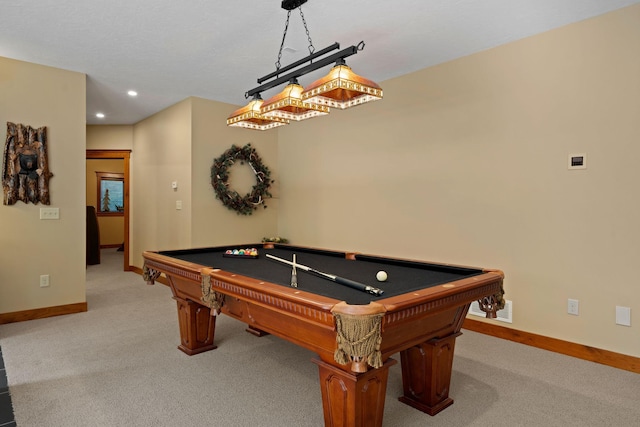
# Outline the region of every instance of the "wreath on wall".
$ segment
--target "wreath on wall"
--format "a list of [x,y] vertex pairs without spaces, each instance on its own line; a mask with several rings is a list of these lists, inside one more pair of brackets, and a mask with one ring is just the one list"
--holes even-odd
[[[223,155],[215,159],[211,168],[211,183],[215,192],[216,196],[228,209],[233,210],[239,215],[250,215],[261,206],[266,209],[265,198],[272,197],[269,188],[273,182],[270,178],[270,171],[262,162],[262,160],[250,143],[242,147],[234,145],[229,149],[225,151]],[[251,192],[243,196],[233,189],[229,188],[229,169],[238,161],[242,164],[247,163],[251,168],[256,178],[256,183],[252,188]]]

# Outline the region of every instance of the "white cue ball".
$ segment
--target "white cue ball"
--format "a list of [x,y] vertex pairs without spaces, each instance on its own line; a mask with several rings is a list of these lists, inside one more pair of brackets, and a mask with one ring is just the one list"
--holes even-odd
[[382,282],[386,281],[388,277],[386,272],[384,271],[378,271],[376,275],[376,279],[381,282]]

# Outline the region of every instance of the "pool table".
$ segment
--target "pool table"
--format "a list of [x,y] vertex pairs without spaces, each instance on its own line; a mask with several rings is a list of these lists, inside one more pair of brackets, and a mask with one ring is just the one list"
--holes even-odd
[[[246,323],[250,332],[258,336],[272,334],[308,349],[317,354],[313,361],[318,365],[326,426],[381,426],[389,367],[397,362],[390,357],[396,353],[400,355],[404,395],[398,398],[403,402],[433,416],[454,402],[448,395],[452,368],[455,341],[471,303],[477,300],[488,317],[494,317],[502,300],[503,272],[496,270],[426,262],[357,253],[269,243],[254,243],[207,248],[144,252],[143,278],[151,285],[163,272],[177,304],[181,342],[178,348],[187,354],[192,355],[217,348],[214,342],[216,315],[222,313]],[[299,265],[361,284],[367,289],[381,289],[381,295],[341,284],[313,272],[304,271]],[[258,257],[226,255],[227,249],[258,248]],[[271,255],[291,262],[295,253],[297,286],[292,286],[292,266],[266,256]],[[387,272],[387,280],[382,282],[376,280],[377,271]]]

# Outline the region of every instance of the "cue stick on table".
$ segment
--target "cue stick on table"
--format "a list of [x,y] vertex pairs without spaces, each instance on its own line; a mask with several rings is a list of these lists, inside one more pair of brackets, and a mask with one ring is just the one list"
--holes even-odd
[[378,296],[382,295],[385,292],[381,289],[370,286],[335,275],[322,272],[301,264],[293,262],[274,256],[270,254],[266,254],[267,257],[286,264],[291,265],[295,268],[297,267],[303,270],[339,284],[343,285]]

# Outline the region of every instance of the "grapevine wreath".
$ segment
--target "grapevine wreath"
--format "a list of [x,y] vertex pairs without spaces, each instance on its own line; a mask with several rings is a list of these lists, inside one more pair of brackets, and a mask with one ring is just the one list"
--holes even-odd
[[[269,190],[270,186],[273,182],[270,178],[270,171],[264,164],[254,148],[248,144],[243,147],[239,147],[234,145],[218,158],[214,160],[211,170],[211,183],[216,194],[216,198],[220,200],[228,209],[233,210],[239,215],[250,215],[261,205],[266,209],[265,198],[272,196]],[[241,164],[248,163],[256,177],[256,182],[251,191],[243,197],[236,191],[229,188],[228,180],[229,178],[229,170],[238,160]]]

